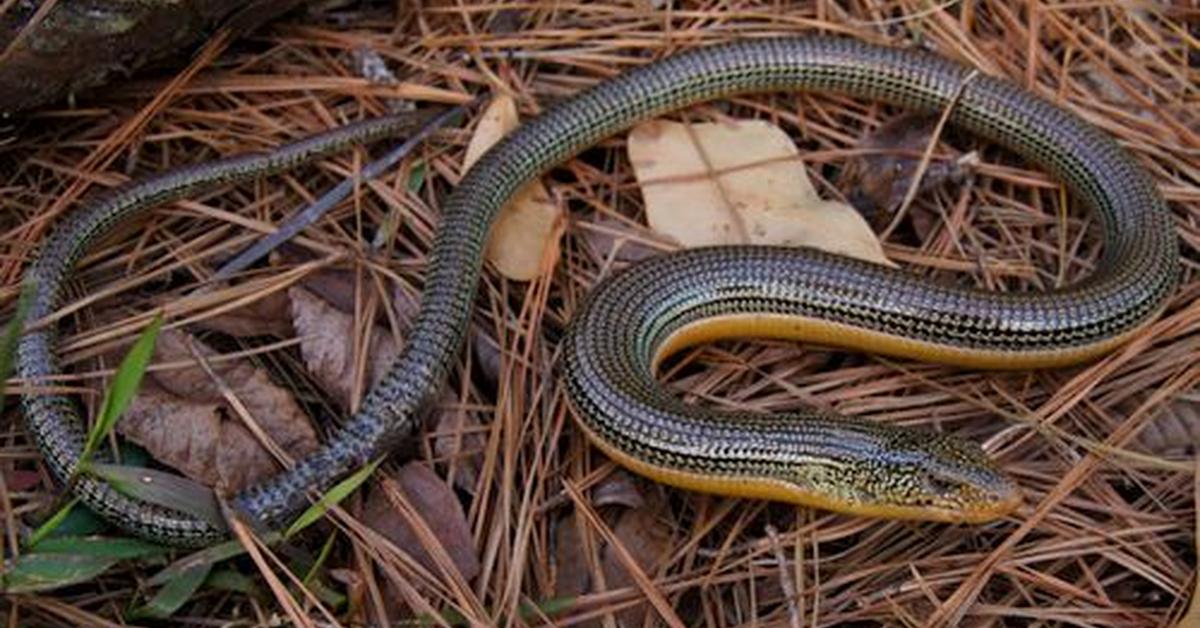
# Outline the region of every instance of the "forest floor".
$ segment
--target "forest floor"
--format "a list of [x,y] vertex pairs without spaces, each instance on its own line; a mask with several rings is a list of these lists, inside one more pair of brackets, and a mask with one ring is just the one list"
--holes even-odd
[[[693,47],[754,36],[824,33],[937,53],[1020,85],[1112,134],[1148,171],[1167,200],[1180,236],[1183,282],[1162,317],[1115,352],[1088,366],[1030,372],[982,372],[775,341],[722,342],[689,350],[671,361],[663,382],[693,403],[768,413],[813,405],[888,423],[952,432],[980,443],[1024,489],[1025,505],[999,522],[976,526],[877,520],[667,488],[621,470],[577,430],[558,371],[563,330],[593,285],[632,262],[680,244],[647,225],[647,204],[623,135],[606,141],[544,178],[539,227],[498,248],[535,254],[532,281],[509,280],[489,261],[475,304],[468,344],[422,434],[329,515],[280,545],[188,567],[186,551],[139,549],[133,559],[84,562],[97,572],[0,599],[6,625],[383,625],[409,620],[425,625],[1016,625],[1167,626],[1183,619],[1196,586],[1200,347],[1200,14],[1180,3],[857,0],[850,2],[631,2],[438,2],[329,6],[294,13],[239,39],[217,34],[182,67],[138,74],[60,108],[48,107],[14,121],[11,141],[0,147],[0,297],[12,315],[23,269],[52,222],[108,187],[174,167],[272,147],[348,122],[396,111],[465,104],[486,93],[493,101],[436,132],[396,168],[367,184],[278,252],[230,282],[211,281],[221,264],[385,150],[364,146],[258,182],[221,186],[167,206],[104,241],[81,263],[60,341],[69,375],[55,385],[96,411],[122,353],[158,311],[168,323],[140,395],[117,430],[160,462],[224,490],[251,482],[276,464],[249,425],[263,425],[287,458],[309,449],[352,411],[402,341],[414,312],[441,205],[463,173],[465,154],[509,101],[522,119],[623,70]],[[885,189],[883,214],[872,214],[886,258],[925,277],[1008,292],[1047,290],[1090,274],[1103,248],[1094,219],[1039,169],[974,138],[947,133],[927,165],[930,172],[972,152],[964,171],[906,201]],[[821,198],[853,197],[848,165],[872,150],[925,150],[925,142],[878,133],[902,111],[841,96],[772,94],[701,105],[671,117],[691,125],[754,118],[781,128],[800,150],[790,167],[803,169]],[[0,427],[0,500],[7,571],[48,547],[30,546],[27,536],[65,503],[24,430],[15,394],[46,391],[12,379]],[[120,535],[84,513],[72,513],[49,540]]]

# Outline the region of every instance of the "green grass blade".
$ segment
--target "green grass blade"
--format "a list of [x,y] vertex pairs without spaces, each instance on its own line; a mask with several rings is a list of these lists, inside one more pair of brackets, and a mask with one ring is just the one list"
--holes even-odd
[[30,282],[23,285],[17,303],[13,318],[5,324],[3,332],[0,336],[0,398],[3,398],[3,384],[8,380],[12,373],[13,360],[17,346],[34,293],[34,284]]
[[327,513],[330,508],[339,503],[356,490],[362,483],[366,481],[381,463],[384,458],[378,458],[354,473],[334,486],[295,520],[284,534],[284,538],[290,537],[317,521]]
[[37,545],[54,532],[62,523],[72,511],[73,507],[79,502],[78,498],[73,498],[65,504],[53,515],[32,532],[27,542],[28,547],[33,547]]
[[89,433],[77,468],[81,469],[87,466],[95,451],[112,430],[120,416],[125,410],[136,394],[153,353],[154,347],[163,323],[161,314],[155,317],[123,359],[106,394],[98,417]]
[[347,602],[347,597],[323,582],[319,577],[304,585],[308,591],[329,608],[336,611],[344,608]]
[[133,610],[130,614],[130,618],[135,619],[147,618],[162,619],[170,617],[192,597],[205,581],[214,566],[210,563],[198,563],[183,571],[177,576],[167,581],[164,585],[145,605]]
[[302,584],[307,585],[317,577],[331,553],[337,538],[337,534],[330,534],[323,545],[318,555],[301,580]]
[[207,588],[216,590],[240,593],[258,599],[264,599],[264,593],[257,583],[256,579],[229,568],[222,568],[211,573],[205,583]]
[[170,550],[166,547],[138,539],[130,538],[89,536],[87,537],[58,537],[44,540],[33,547],[35,552],[41,554],[65,554],[114,558],[125,560],[143,558],[165,554]]
[[532,620],[538,620],[544,617],[552,617],[569,610],[573,608],[578,604],[578,600],[576,596],[565,596],[563,597],[552,598],[533,603],[521,602],[519,608],[521,619]]
[[[195,552],[177,560],[147,580],[148,586],[162,586],[172,579],[176,578],[200,564],[212,565],[244,554],[246,550],[238,540],[234,539]],[[280,537],[277,532],[272,532],[263,536],[263,541],[269,545],[278,541]]]
[[104,556],[62,554],[26,553],[8,563],[5,571],[0,577],[0,593],[11,594],[47,591],[88,581],[96,577],[120,561],[120,558]]
[[246,549],[236,540],[230,540],[190,554],[172,563],[147,580],[147,586],[162,586],[174,579],[180,578],[184,574],[196,569],[201,565],[212,566],[219,562],[244,554]]

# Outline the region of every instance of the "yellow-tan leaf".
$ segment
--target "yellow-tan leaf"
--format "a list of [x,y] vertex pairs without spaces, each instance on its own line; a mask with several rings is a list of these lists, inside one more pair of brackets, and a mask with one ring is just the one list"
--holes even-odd
[[[556,257],[557,227],[561,218],[561,208],[551,198],[541,181],[533,181],[518,192],[501,211],[492,230],[486,250],[486,257],[504,277],[520,281],[532,280],[551,268]],[[485,110],[469,143],[464,160],[464,168],[470,168],[492,146],[519,125],[515,102],[508,95],[497,95]]]
[[721,244],[769,244],[809,246],[886,265],[893,265],[884,255],[880,243],[864,219],[850,205],[821,199],[809,180],[794,144],[781,129],[765,121],[747,120],[728,123],[682,124],[658,120],[640,124],[629,134],[628,152],[645,201],[647,217],[650,227],[688,247]]

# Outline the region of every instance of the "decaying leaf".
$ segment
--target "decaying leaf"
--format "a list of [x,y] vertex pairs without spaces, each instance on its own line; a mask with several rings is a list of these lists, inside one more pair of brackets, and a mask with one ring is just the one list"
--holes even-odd
[[[246,427],[222,394],[218,385],[198,365],[183,369],[149,372],[143,381],[141,389],[117,425],[118,431],[148,450],[155,459],[178,470],[191,479],[224,491],[237,491],[277,472],[277,464]],[[272,382],[267,374],[247,361],[240,360],[235,362],[211,363],[213,370],[261,427],[283,450],[297,458],[316,449],[317,439],[309,420],[290,393]],[[161,332],[156,346],[154,362],[194,361],[189,342],[205,357],[214,355],[213,350],[176,329]]]
[[[503,276],[520,281],[533,280],[554,265],[544,263],[550,255],[556,256],[558,226],[562,218],[562,212],[558,204],[551,199],[544,185],[539,181],[534,181],[522,188],[501,211],[494,224],[486,250],[487,258]],[[515,102],[511,97],[502,94],[495,97],[484,112],[469,144],[464,159],[464,172],[470,168],[489,148],[518,126],[518,116]]]
[[597,508],[614,505],[632,509],[642,508],[646,502],[639,487],[639,480],[623,469],[618,469],[595,488],[592,493],[592,505]]
[[[900,207],[917,173],[922,157],[935,132],[938,117],[928,115],[905,115],[891,120],[863,138],[857,146],[867,152],[849,161],[841,176],[840,184],[849,202],[877,225],[886,224],[890,214]],[[930,191],[950,182],[961,179],[964,174],[963,164],[957,160],[935,159],[929,162],[919,184],[918,193]]]
[[452,489],[428,467],[419,462],[410,462],[389,479],[384,479],[382,490],[375,490],[366,500],[362,517],[363,522],[385,536],[397,546],[434,573],[438,572],[433,559],[422,543],[416,530],[383,491],[398,490],[430,529],[463,578],[468,581],[478,575],[480,567],[471,533],[463,510]]
[[654,256],[674,246],[664,243],[654,247],[645,241],[658,237],[653,232],[649,232],[635,233],[635,227],[627,222],[598,212],[589,224],[582,225],[581,230],[583,237],[601,259],[612,259],[622,262],[634,262]]
[[581,528],[581,522],[576,513],[572,512],[558,522],[555,531],[554,593],[556,597],[585,595],[591,588],[591,568],[586,552],[588,551]]
[[[307,369],[320,383],[323,389],[345,409],[351,407],[351,397],[355,388],[354,317],[346,313],[301,287],[294,287],[287,290],[291,301],[293,323],[301,340],[300,347]],[[394,337],[381,326],[372,324],[366,372],[366,389],[383,377],[400,351]]]
[[503,368],[502,352],[495,340],[478,329],[473,329],[471,336],[471,343],[479,369],[492,384],[498,382]]
[[863,218],[851,206],[821,199],[809,181],[796,147],[781,129],[763,120],[742,120],[731,123],[683,124],[657,120],[637,125],[628,137],[628,152],[645,200],[648,223],[653,229],[689,247],[719,244],[775,244],[813,247],[890,266],[877,239]]
[[[672,531],[667,523],[666,506],[662,501],[648,500],[644,506],[625,511],[613,529],[614,534],[644,573],[653,578],[670,554],[672,547]],[[601,564],[608,589],[636,587],[635,581],[612,547],[606,547]],[[616,613],[621,625],[634,626],[642,625],[647,614],[653,612],[649,604],[641,604]]]
[[236,337],[274,336],[287,337],[292,334],[292,328],[288,313],[289,299],[283,291],[277,291],[244,306],[197,322],[198,326],[205,329],[217,331]]
[[1200,450],[1200,394],[1193,393],[1182,395],[1168,404],[1146,427],[1138,436],[1138,443],[1149,452],[1160,455],[1180,455]]
[[366,581],[357,570],[345,568],[334,568],[328,570],[329,577],[332,581],[342,584],[346,595],[348,608],[357,609],[363,608],[367,602],[369,590]]
[[[603,513],[615,536],[641,570],[653,578],[669,557],[673,546],[672,529],[668,523],[667,506],[660,493],[639,494],[632,498],[627,494],[638,489],[631,476],[616,474],[594,489],[593,503],[600,496],[623,496],[606,502],[619,505],[605,508]],[[555,596],[576,596],[608,590],[637,587],[635,581],[613,547],[603,544],[599,551],[599,570],[604,586],[593,578],[587,554],[588,550],[578,517],[573,513],[561,521],[556,529]],[[639,604],[615,613],[619,624],[625,626],[641,626],[651,609],[648,604]],[[596,620],[582,625],[599,627],[605,624]],[[593,535],[595,542],[604,544],[599,535]],[[634,508],[621,505],[625,503],[637,504]]]
[[0,473],[2,473],[6,489],[14,492],[22,492],[30,490],[37,486],[41,483],[42,477],[39,473],[30,470],[14,469],[9,468]]
[[476,489],[483,462],[483,453],[487,443],[486,429],[474,414],[461,407],[456,396],[447,390],[439,406],[435,425],[432,435],[434,439],[434,452],[438,461],[446,465],[449,478],[453,485],[473,495]]

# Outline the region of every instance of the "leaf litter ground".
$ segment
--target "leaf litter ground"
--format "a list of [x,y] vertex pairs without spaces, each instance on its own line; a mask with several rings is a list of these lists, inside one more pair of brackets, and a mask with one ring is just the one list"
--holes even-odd
[[[118,83],[73,109],[46,109],[19,122],[4,150],[0,271],[7,316],[15,306],[23,264],[54,218],[102,188],[173,166],[271,146],[401,105],[460,104],[485,91],[511,96],[523,118],[620,70],[675,51],[737,37],[824,31],[900,46],[922,46],[1012,79],[1113,133],[1149,169],[1172,205],[1183,246],[1184,282],[1164,318],[1120,351],[1091,366],[1036,373],[980,373],[774,342],[721,343],[673,359],[664,381],[693,402],[772,413],[810,403],[883,421],[950,430],[983,443],[1026,487],[1027,506],[1005,522],[973,528],[867,520],[665,489],[621,471],[575,432],[554,367],[563,328],[592,284],[631,261],[677,245],[645,226],[647,208],[621,137],[603,143],[545,179],[549,200],[568,211],[541,255],[554,270],[524,284],[489,271],[479,291],[469,343],[421,440],[379,471],[366,487],[277,551],[260,547],[213,570],[194,594],[167,610],[178,623],[374,623],[419,617],[431,622],[493,624],[835,625],[855,621],[908,625],[1171,625],[1185,614],[1195,583],[1195,448],[1200,312],[1196,306],[1200,168],[1195,9],[1099,4],[893,2],[817,3],[427,3],[420,11],[350,6],[294,15],[238,42],[218,34],[182,70]],[[63,360],[72,372],[53,388],[79,393],[93,416],[120,356],[160,307],[210,364],[220,419],[255,426],[261,398],[247,381],[224,381],[221,373],[266,373],[322,432],[358,402],[377,369],[369,348],[404,343],[441,202],[457,180],[479,112],[462,128],[445,129],[390,174],[370,183],[264,264],[229,283],[195,291],[224,262],[383,149],[357,149],[267,181],[215,190],[162,209],[103,243],[85,261],[64,317]],[[866,192],[902,210],[874,216],[888,260],[938,279],[1010,291],[1047,289],[1088,275],[1100,252],[1095,228],[1043,173],[948,129],[924,170],[947,167],[958,151],[979,151],[967,172],[904,203],[895,184]],[[879,105],[833,96],[763,95],[693,108],[671,119],[697,124],[756,118],[778,125],[794,140],[817,195],[852,200],[854,161],[882,144],[919,160],[926,143],[871,136],[901,113]],[[1,602],[11,623],[105,625],[131,618],[130,609],[165,605],[155,580],[169,560],[153,553],[56,591],[10,596]],[[0,491],[7,557],[24,551],[20,538],[61,505],[10,402],[5,411]],[[148,378],[168,388],[198,366],[185,356],[155,359]],[[363,50],[375,53],[398,79],[372,80],[354,70]],[[101,531],[87,522],[69,524],[78,534]]]

